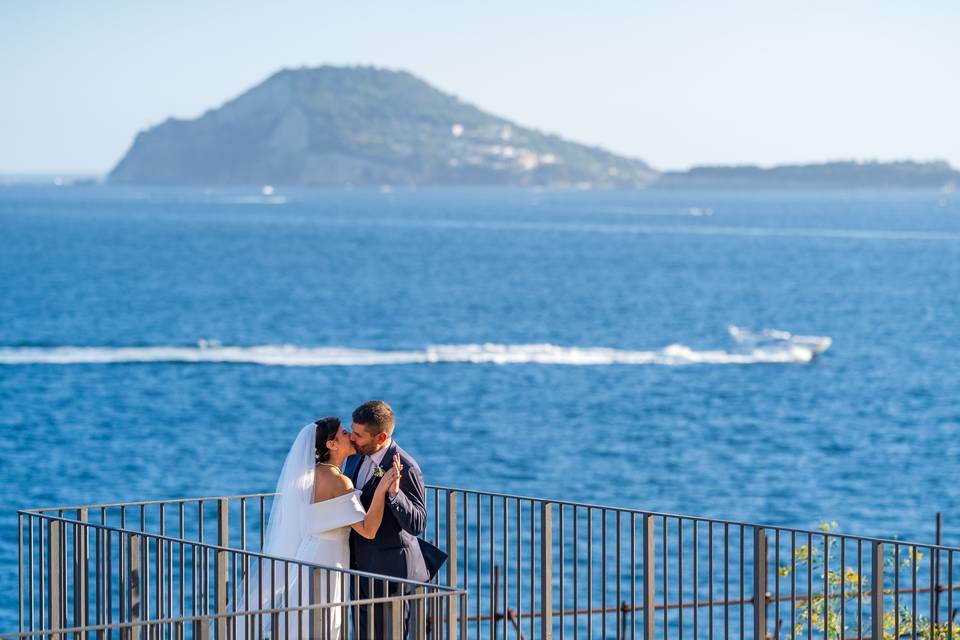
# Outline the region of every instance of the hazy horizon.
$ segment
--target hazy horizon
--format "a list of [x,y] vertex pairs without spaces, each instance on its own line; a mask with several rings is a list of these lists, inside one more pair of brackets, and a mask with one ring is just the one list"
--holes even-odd
[[960,130],[955,126],[960,90],[951,80],[952,62],[960,58],[960,45],[952,33],[960,7],[944,1],[918,6],[813,3],[791,11],[759,2],[634,5],[615,1],[583,13],[573,4],[455,6],[432,2],[412,9],[365,3],[334,7],[292,2],[241,8],[228,3],[143,5],[103,2],[81,5],[41,2],[0,6],[0,80],[13,98],[0,103],[0,173],[7,175],[53,174],[106,174],[129,148],[136,133],[172,117],[192,119],[249,89],[283,67],[357,64],[405,70],[479,108],[528,126],[645,161],[658,170],[684,169],[694,165],[803,164],[842,160],[945,160],[960,167]]
[[[763,168],[770,168],[794,165],[814,165],[838,162],[853,162],[868,163],[872,162],[889,163],[904,161],[929,162],[943,161],[950,162],[944,158],[905,158],[829,158],[795,162],[785,161],[781,163],[720,163],[708,165],[692,165],[680,168],[668,168],[653,166],[652,168],[661,172],[684,171],[694,167],[716,166],[741,167],[756,166]],[[113,166],[103,171],[70,169],[59,171],[55,169],[18,171],[0,170],[0,177],[8,178],[37,179],[63,178],[70,179],[106,178]],[[951,167],[956,170],[960,170],[960,166],[950,163]]]

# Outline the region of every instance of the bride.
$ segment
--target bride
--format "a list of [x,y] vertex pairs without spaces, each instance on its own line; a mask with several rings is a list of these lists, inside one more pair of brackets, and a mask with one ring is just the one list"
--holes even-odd
[[[341,472],[344,461],[356,452],[349,435],[337,417],[326,417],[308,425],[300,431],[284,462],[270,514],[262,554],[291,559],[336,569],[350,569],[349,534],[352,529],[365,538],[374,539],[383,517],[385,495],[399,492],[402,466],[397,455],[377,487],[369,511],[365,511],[350,479]],[[272,572],[268,567],[259,583],[255,576],[249,582],[251,587],[250,600],[256,601],[258,593],[262,594],[259,607],[245,607],[243,598],[238,598],[237,611],[278,607],[296,607],[311,604],[310,583],[306,568],[291,564],[285,571],[284,564],[263,560],[264,565],[274,565]],[[291,612],[289,621],[280,616],[277,633],[269,633],[270,617],[248,620],[254,626],[253,635],[257,637],[261,624],[265,633],[274,638],[283,637],[287,628],[293,637],[310,638],[308,611],[301,614]],[[340,571],[320,571],[320,593],[313,596],[313,603],[343,602],[343,587],[350,582]],[[314,611],[321,616],[325,637],[340,638],[342,625],[341,606]],[[234,638],[247,638],[245,615],[235,618]],[[240,585],[238,593],[247,595],[246,585]]]

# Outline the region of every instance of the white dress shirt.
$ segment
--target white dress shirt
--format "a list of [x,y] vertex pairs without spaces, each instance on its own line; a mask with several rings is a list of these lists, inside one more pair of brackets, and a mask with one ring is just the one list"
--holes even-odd
[[357,489],[362,489],[371,478],[373,474],[373,470],[378,466],[382,466],[383,459],[393,441],[388,441],[385,446],[378,451],[365,457],[361,465],[357,478],[358,478]]

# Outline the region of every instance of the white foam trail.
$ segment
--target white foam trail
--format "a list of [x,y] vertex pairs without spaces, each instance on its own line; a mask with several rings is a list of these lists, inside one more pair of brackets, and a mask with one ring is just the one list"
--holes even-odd
[[960,232],[945,231],[783,227],[783,228],[664,224],[660,225],[590,222],[586,223],[462,220],[405,220],[386,218],[358,218],[294,216],[281,218],[261,217],[230,218],[225,220],[249,223],[256,222],[275,224],[303,224],[321,226],[336,226],[415,229],[500,231],[653,236],[667,235],[682,236],[777,238],[806,238],[836,240],[944,242],[960,242]]
[[290,345],[228,346],[200,344],[196,346],[99,347],[0,347],[0,365],[55,365],[145,363],[226,363],[297,367],[371,366],[453,363],[506,365],[527,364],[580,366],[629,365],[661,365],[672,366],[702,364],[724,365],[777,364],[801,364],[810,362],[820,352],[809,346],[788,341],[781,343],[760,345],[740,350],[695,350],[678,343],[653,351],[635,351],[596,347],[568,347],[549,344],[489,344],[433,345],[422,349],[400,350],[379,350],[338,347],[306,347]]
[[272,192],[261,195],[241,196],[223,199],[223,202],[229,204],[271,204],[276,205],[288,203],[288,198],[285,196],[272,195]]
[[602,214],[620,215],[630,217],[693,217],[712,216],[714,212],[713,208],[705,207],[661,208],[651,209],[647,208],[624,206],[613,206],[596,210],[595,212]]
[[960,242],[960,233],[899,230],[816,228],[778,228],[725,226],[655,225],[600,223],[489,222],[455,221],[435,221],[427,222],[413,221],[377,220],[385,226],[419,226],[443,229],[471,229],[501,231],[524,231],[631,235],[731,236],[736,237],[788,237],[892,241],[923,241]]
[[[410,219],[325,216],[312,214],[275,216],[226,213],[205,217],[205,220],[227,223],[323,227],[376,228],[459,231],[464,230],[530,232],[538,233],[549,232],[577,234],[601,234],[651,236],[684,236],[774,238],[800,238],[894,242],[903,241],[960,243],[960,232],[941,231],[864,229],[785,227],[781,228],[670,224],[652,225],[626,223],[576,222],[498,221],[443,219]],[[124,219],[153,219],[150,213],[133,211],[124,213]],[[260,196],[246,196],[233,201],[238,204],[263,203]],[[286,196],[272,196],[271,204],[286,204]],[[694,216],[691,209],[678,215]],[[193,219],[184,213],[183,220]]]

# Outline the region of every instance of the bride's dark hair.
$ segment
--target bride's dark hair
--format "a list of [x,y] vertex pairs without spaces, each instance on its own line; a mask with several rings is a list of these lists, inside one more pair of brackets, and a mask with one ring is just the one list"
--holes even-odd
[[325,462],[329,459],[330,451],[325,444],[335,437],[341,427],[341,422],[339,418],[332,416],[330,417],[325,417],[315,421],[316,428],[315,435],[315,464]]

